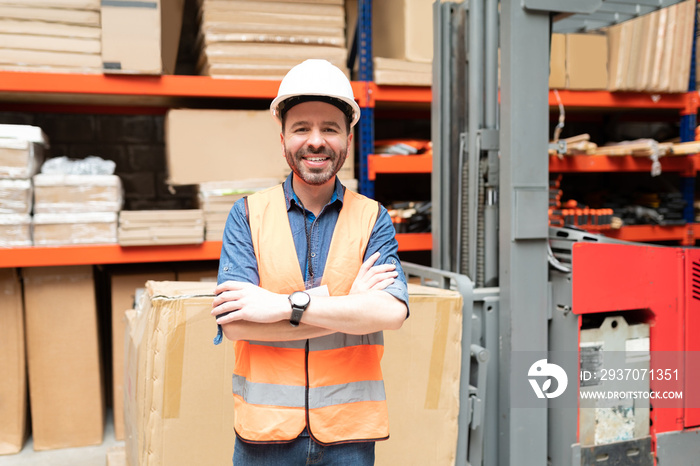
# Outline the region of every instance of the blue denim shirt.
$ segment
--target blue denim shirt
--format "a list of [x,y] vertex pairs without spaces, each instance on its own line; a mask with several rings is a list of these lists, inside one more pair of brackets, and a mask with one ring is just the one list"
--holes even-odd
[[[307,289],[319,285],[322,278],[334,229],[343,204],[344,188],[336,176],[335,188],[330,202],[323,208],[318,217],[309,211],[303,208],[292,188],[292,173],[283,184],[289,220],[300,268],[305,279]],[[252,241],[250,228],[246,215],[244,199],[235,202],[228,217],[224,233],[218,273],[218,284],[230,280],[246,282],[258,285],[260,281]],[[395,265],[399,276],[384,291],[402,301],[408,306],[408,294],[406,280],[398,256],[398,244],[395,237],[395,231],[387,210],[382,206],[369,240],[364,260],[379,250],[380,256],[375,265],[390,263]],[[309,266],[307,259],[311,261],[311,268],[314,273],[313,282],[309,274]],[[307,255],[307,230],[309,235],[310,253]],[[221,328],[214,342],[221,341]]]

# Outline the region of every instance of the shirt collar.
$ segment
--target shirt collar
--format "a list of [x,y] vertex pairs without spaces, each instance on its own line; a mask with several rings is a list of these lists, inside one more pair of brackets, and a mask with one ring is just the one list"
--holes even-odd
[[[292,185],[293,173],[290,174],[283,183],[283,187],[285,195],[286,207],[288,211],[291,207],[291,203],[292,201],[301,206],[301,203],[294,191]],[[337,201],[339,201],[342,205],[344,196],[344,187],[337,176],[335,178],[335,186],[329,205]]]

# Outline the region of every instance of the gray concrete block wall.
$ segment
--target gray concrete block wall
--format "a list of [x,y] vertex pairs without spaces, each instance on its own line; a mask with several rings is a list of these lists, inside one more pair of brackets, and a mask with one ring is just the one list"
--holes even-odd
[[134,115],[10,112],[0,112],[0,124],[22,124],[40,126],[47,135],[51,145],[46,158],[61,156],[77,159],[81,159],[91,155],[114,161],[116,165],[116,174],[120,176],[124,189],[124,210],[181,209],[197,208],[197,191],[195,186],[181,186],[171,189],[166,185],[167,175],[164,136],[164,115]]

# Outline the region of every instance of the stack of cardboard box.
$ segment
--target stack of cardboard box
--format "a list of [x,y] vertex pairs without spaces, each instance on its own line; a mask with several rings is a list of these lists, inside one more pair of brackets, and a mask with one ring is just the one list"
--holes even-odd
[[377,84],[430,86],[432,82],[432,65],[433,45],[432,28],[433,0],[384,0],[373,4],[373,15],[374,79]]
[[596,33],[582,34],[552,34],[549,87],[555,89],[661,92],[687,92],[689,85],[696,2],[692,0],[687,0],[643,16],[609,27],[605,34]]
[[0,65],[0,69],[60,72],[100,73],[102,69],[101,50],[100,0],[0,0]]
[[117,242],[117,214],[121,208],[123,200],[121,180],[117,175],[79,175],[45,174],[34,175],[34,199],[33,236],[35,245],[57,245],[72,244],[113,243]]
[[262,0],[254,1],[232,0],[200,0],[201,15],[200,36],[201,53],[199,67],[201,73],[217,77],[245,79],[264,79],[279,80],[295,65],[308,58],[321,58],[329,60],[340,68],[346,71],[347,50],[345,39],[345,19],[344,0]]
[[[234,444],[234,418],[231,379],[234,362],[233,349],[231,343],[215,346],[211,342],[216,330],[210,311],[213,295],[213,284],[198,282],[149,282],[136,310],[127,312],[125,375],[124,385],[125,401],[126,456],[131,466],[158,465],[224,464],[231,461]],[[398,464],[454,464],[458,434],[459,392],[462,346],[462,296],[457,292],[409,284],[410,317],[400,331],[385,331],[385,348],[382,362],[389,412],[391,439],[377,444],[377,464],[386,466]]]
[[44,157],[44,149],[48,144],[46,135],[38,127],[23,125],[0,125],[0,246],[5,247],[32,246],[31,229],[31,216],[33,192],[31,178],[36,172]]
[[683,92],[688,90],[689,84],[692,48],[697,2],[693,0],[687,0],[638,18],[610,27],[608,31],[609,47],[609,79],[608,90],[613,91]]
[[202,210],[198,209],[182,210],[132,211],[122,211],[119,216],[118,241],[121,246],[128,246],[187,244],[198,244],[204,242],[204,215]]

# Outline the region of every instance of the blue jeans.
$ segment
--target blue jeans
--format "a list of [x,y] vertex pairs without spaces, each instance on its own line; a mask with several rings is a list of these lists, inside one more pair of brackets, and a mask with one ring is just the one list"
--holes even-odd
[[352,443],[326,446],[318,444],[310,436],[301,436],[289,443],[273,444],[257,444],[247,443],[236,437],[233,459],[233,466],[303,466],[307,465],[324,466],[373,466],[375,459],[375,442]]

